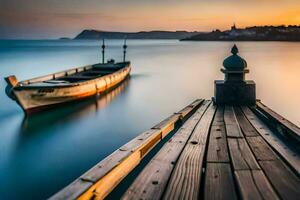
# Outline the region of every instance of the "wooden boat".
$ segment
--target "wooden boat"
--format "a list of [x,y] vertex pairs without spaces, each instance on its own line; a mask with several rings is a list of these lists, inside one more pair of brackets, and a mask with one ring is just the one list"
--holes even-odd
[[71,102],[103,93],[116,86],[129,76],[131,68],[130,66],[130,62],[126,62],[114,63],[114,61],[91,65],[72,69],[27,80],[18,82],[15,76],[10,76],[5,78],[8,84],[6,91],[7,95],[18,103],[27,114],[53,107],[64,103]]

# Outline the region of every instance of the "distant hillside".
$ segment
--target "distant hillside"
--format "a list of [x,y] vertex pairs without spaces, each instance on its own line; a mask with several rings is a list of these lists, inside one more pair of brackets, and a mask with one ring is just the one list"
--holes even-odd
[[145,32],[147,31],[139,32],[111,32],[107,31],[89,30],[84,30],[78,35],[73,39],[124,39],[125,37],[129,39],[181,39],[193,36],[194,35],[199,34],[199,32],[176,31],[153,31]]
[[223,31],[217,30],[207,33],[200,33],[186,38],[181,40],[202,41],[300,41],[300,26],[258,26],[248,27],[244,29],[239,29],[234,26],[229,30]]

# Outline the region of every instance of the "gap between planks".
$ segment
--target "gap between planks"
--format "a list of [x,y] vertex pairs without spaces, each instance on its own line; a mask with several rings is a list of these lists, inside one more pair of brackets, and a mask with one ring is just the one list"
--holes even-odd
[[[253,136],[256,132],[245,122],[247,122],[239,112],[237,113],[234,111],[237,109],[229,105],[227,109],[230,112],[224,113],[224,117],[226,120],[226,113],[230,118],[235,119],[236,129],[240,131],[240,137],[232,138],[228,138],[229,152],[234,173],[234,177],[236,181],[240,196],[243,199],[279,199],[276,192],[272,187],[269,181],[262,170],[252,151],[247,142],[247,135]],[[227,136],[233,136],[228,131],[226,122],[225,124]],[[240,126],[240,122],[244,123]],[[228,130],[231,131],[231,129]]]

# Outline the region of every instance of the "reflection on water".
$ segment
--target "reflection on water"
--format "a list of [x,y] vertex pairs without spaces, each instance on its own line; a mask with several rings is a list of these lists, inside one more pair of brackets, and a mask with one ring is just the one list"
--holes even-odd
[[72,121],[77,118],[83,118],[84,116],[97,113],[98,110],[103,108],[113,101],[113,99],[123,92],[125,92],[128,85],[130,81],[130,76],[120,84],[106,93],[102,93],[101,95],[96,97],[92,97],[82,101],[74,102],[61,106],[29,116],[25,116],[23,122],[22,121],[21,135],[26,136],[24,135],[33,134],[36,132],[42,132],[42,130],[54,125],[57,123],[64,123],[67,121]]
[[[0,191],[1,199],[45,199],[71,182],[106,156],[138,134],[151,127],[156,123],[198,98],[210,99],[213,95],[213,83],[215,79],[223,79],[223,74],[219,71],[224,58],[228,56],[233,42],[181,42],[173,40],[129,40],[128,56],[132,65],[131,79],[102,98],[92,99],[45,112],[24,119],[24,113],[16,103],[8,98],[4,91],[6,84],[2,77],[15,74],[18,79],[22,80],[71,68],[96,63],[101,60],[100,41],[0,41]],[[250,73],[246,78],[255,80],[257,87],[257,97],[267,105],[300,126],[299,112],[300,64],[299,56],[300,43],[282,42],[237,42],[241,54],[248,62]],[[114,57],[117,61],[122,59],[122,40],[109,40],[107,44],[107,58]]]

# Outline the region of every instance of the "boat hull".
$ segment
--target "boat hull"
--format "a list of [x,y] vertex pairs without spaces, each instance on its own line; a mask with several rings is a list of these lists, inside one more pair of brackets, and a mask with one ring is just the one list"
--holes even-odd
[[131,69],[130,64],[110,74],[86,81],[74,84],[75,85],[56,87],[46,87],[30,88],[22,89],[22,87],[12,89],[18,103],[27,114],[31,114],[39,111],[58,106],[58,105],[76,101],[81,100],[85,98],[91,97],[106,92],[119,84],[123,81],[129,76]]

